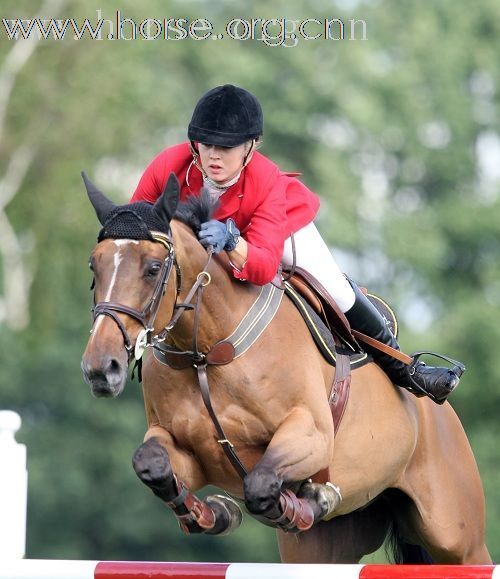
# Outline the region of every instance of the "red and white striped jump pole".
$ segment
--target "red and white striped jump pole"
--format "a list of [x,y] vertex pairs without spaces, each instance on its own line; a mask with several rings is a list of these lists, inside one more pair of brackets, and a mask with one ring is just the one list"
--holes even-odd
[[0,561],[0,579],[406,579],[500,579],[500,566],[489,565],[465,566],[431,565],[326,565],[320,564],[308,565],[223,563],[172,563],[75,561],[63,560],[21,560],[17,561]]

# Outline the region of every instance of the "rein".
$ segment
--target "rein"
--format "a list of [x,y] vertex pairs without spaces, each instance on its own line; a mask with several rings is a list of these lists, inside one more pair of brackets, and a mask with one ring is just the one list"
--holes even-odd
[[[196,282],[193,285],[187,295],[185,301],[174,306],[175,313],[171,320],[165,328],[156,338],[153,345],[164,342],[171,331],[175,326],[184,312],[188,309],[194,309],[193,347],[192,351],[177,352],[176,350],[172,350],[172,352],[183,354],[183,355],[190,354],[194,361],[200,361],[204,359],[204,354],[200,353],[198,349],[198,335],[202,297],[204,288],[211,283],[211,276],[207,270],[211,262],[213,254],[211,247],[208,251],[208,259],[204,268],[197,276]],[[196,301],[194,305],[191,303],[194,297]]]
[[[145,349],[165,341],[169,333],[175,326],[184,312],[189,309],[194,309],[193,350],[180,352],[173,349],[173,353],[192,356],[193,364],[203,361],[205,356],[198,348],[198,336],[203,288],[211,283],[211,276],[207,270],[212,260],[213,250],[209,248],[207,262],[203,270],[199,273],[195,282],[189,291],[184,302],[176,303],[181,289],[181,270],[176,259],[172,236],[157,232],[152,232],[153,239],[164,245],[168,253],[162,265],[161,272],[151,298],[145,308],[141,311],[122,304],[106,301],[96,303],[92,309],[94,323],[98,316],[105,315],[113,319],[121,331],[130,362],[133,356],[139,362]],[[153,335],[154,325],[159,309],[171,272],[175,266],[177,277],[176,300],[174,306],[174,314],[168,324],[157,336]],[[137,337],[134,349],[124,324],[116,313],[123,313],[138,321],[143,327]],[[194,306],[191,302],[195,299]]]

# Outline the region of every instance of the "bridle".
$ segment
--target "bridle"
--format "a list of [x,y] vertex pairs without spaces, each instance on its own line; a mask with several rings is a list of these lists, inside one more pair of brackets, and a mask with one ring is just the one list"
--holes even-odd
[[[103,315],[110,317],[117,325],[120,330],[124,340],[124,345],[128,355],[128,363],[136,355],[137,359],[138,350],[152,344],[153,338],[154,324],[173,268],[175,268],[177,281],[176,294],[176,301],[180,291],[181,283],[181,272],[177,261],[171,232],[167,233],[151,232],[154,241],[162,244],[167,250],[167,254],[163,262],[155,288],[149,301],[141,311],[125,305],[109,301],[95,302],[92,311],[94,324],[98,316]],[[137,337],[135,350],[129,335],[118,313],[126,314],[139,322],[143,328]]]
[[[151,232],[154,241],[161,243],[167,250],[167,255],[162,265],[158,279],[152,295],[149,301],[142,311],[114,302],[106,301],[95,303],[92,311],[94,324],[98,316],[105,315],[111,318],[116,323],[122,334],[124,341],[124,346],[128,355],[128,364],[135,356],[136,364],[139,369],[139,380],[141,369],[140,364],[143,352],[148,347],[153,347],[157,344],[165,341],[168,335],[178,322],[181,316],[186,310],[191,309],[195,311],[193,338],[193,350],[182,354],[191,354],[194,361],[200,361],[203,357],[198,348],[198,333],[201,303],[203,290],[211,281],[211,277],[207,270],[212,258],[213,252],[212,248],[208,247],[208,260],[203,270],[199,273],[184,302],[178,303],[182,280],[182,273],[176,257],[171,230],[168,234],[156,232]],[[171,319],[165,328],[156,335],[153,334],[155,322],[171,273],[174,268],[176,272],[176,295]],[[126,329],[118,313],[126,314],[139,322],[144,327],[139,333],[134,347]]]

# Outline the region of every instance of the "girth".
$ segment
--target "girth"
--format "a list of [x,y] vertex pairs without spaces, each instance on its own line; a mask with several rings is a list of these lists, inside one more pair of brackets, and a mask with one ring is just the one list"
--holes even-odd
[[224,365],[244,354],[260,336],[271,322],[277,312],[282,300],[284,289],[279,288],[272,284],[267,284],[261,288],[259,295],[232,334],[223,340],[217,342],[207,353],[201,353],[190,351],[181,351],[163,342],[154,343],[154,356],[161,363],[176,369],[182,369],[192,366],[194,362],[205,361],[211,365]]

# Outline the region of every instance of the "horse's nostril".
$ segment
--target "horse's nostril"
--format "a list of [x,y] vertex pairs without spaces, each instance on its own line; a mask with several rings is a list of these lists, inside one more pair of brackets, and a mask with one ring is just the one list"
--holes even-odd
[[114,396],[122,390],[127,374],[127,366],[117,357],[109,357],[99,360],[94,360],[92,364],[88,359],[83,359],[81,364],[85,381],[91,386],[93,393],[100,397],[109,395]]
[[117,374],[121,373],[121,364],[116,359],[112,358],[109,363],[107,371],[111,374]]

